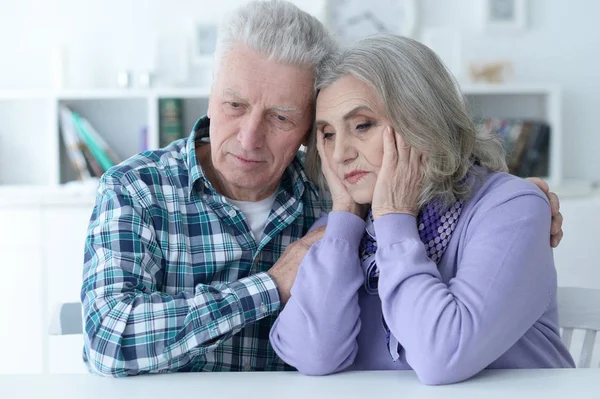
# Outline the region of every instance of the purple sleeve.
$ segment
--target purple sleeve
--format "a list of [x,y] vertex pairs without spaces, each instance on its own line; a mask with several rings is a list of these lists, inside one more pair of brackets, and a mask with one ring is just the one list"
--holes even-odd
[[365,228],[365,222],[355,215],[344,212],[331,212],[328,218],[326,231],[324,237],[313,245],[301,263],[297,277],[291,291],[291,298],[275,322],[270,334],[271,344],[278,355],[287,363],[295,367],[302,373],[310,375],[321,375],[333,373],[344,369],[352,364],[357,352],[356,338],[360,329],[358,290],[364,279],[358,256],[358,247]]
[[556,275],[549,240],[551,215],[547,200],[536,194],[522,195],[497,202],[474,213],[461,237],[456,276],[446,284],[442,282],[436,264],[427,257],[416,227],[415,218],[408,215],[388,215],[376,220],[375,227],[379,248],[375,258],[380,269],[379,290],[384,316],[391,331],[406,351],[406,359],[423,383],[436,385],[457,382],[471,377],[486,367],[517,342],[532,326],[547,308],[556,285]]
[[310,228],[308,232],[310,232],[320,227],[325,226],[327,225],[328,215],[327,213],[323,213],[313,224]]

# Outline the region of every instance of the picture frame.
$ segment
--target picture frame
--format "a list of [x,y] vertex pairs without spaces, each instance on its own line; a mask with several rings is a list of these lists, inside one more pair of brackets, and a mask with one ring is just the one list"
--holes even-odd
[[511,33],[521,32],[526,29],[527,21],[527,0],[484,0],[484,29],[490,32]]
[[193,34],[191,44],[191,63],[198,66],[203,66],[210,65],[212,62],[216,48],[217,37],[218,33],[218,24],[202,23],[196,23],[193,28]]
[[419,19],[419,0],[414,0],[325,0],[325,12],[324,19],[327,27],[344,46],[364,37],[379,33],[390,33],[407,37],[412,37],[416,36]]

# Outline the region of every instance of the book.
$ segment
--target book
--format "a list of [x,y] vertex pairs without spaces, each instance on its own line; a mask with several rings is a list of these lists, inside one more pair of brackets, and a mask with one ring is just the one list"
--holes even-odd
[[79,115],[79,119],[82,127],[90,138],[108,157],[112,162],[113,164],[117,164],[122,161],[114,152],[103,138],[89,122],[88,120],[80,116]]
[[549,153],[550,135],[550,128],[548,124],[544,123],[534,123],[528,138],[527,146],[527,150],[520,162],[516,175],[527,177],[536,175],[543,176],[548,176],[548,166],[547,162],[541,162],[545,155]]
[[182,101],[181,99],[175,99],[172,98],[168,99],[159,99],[159,144],[161,148],[166,146],[172,142],[181,138],[185,135],[183,128]]
[[532,123],[529,121],[525,121],[522,126],[521,131],[517,139],[514,144],[512,151],[508,155],[507,163],[510,173],[517,175],[516,173],[519,168],[521,162],[527,150],[528,138],[530,134],[532,127]]
[[116,164],[109,158],[109,156],[105,152],[91,136],[88,129],[89,129],[90,125],[78,114],[74,112],[72,114],[75,127],[80,137],[87,147],[93,156],[97,161],[100,165],[104,172]]
[[506,161],[510,173],[520,177],[541,176],[548,176],[549,172],[550,146],[549,148],[551,133],[550,126],[546,123],[542,121],[498,118],[483,118],[474,121],[478,132],[484,132],[488,134],[497,134],[502,138],[504,147],[506,154]]
[[66,106],[61,105],[59,109],[60,132],[64,142],[68,159],[76,171],[79,180],[84,180],[91,179],[92,177],[88,169],[85,158],[81,150],[82,141],[76,132],[76,128],[74,124],[73,114]]
[[102,176],[104,172],[101,166],[93,156],[84,142],[80,143],[80,148],[82,152],[87,163],[88,169],[92,172],[93,176],[98,178]]
[[140,135],[139,140],[140,138],[140,145],[139,149],[141,153],[148,151],[149,147],[148,142],[148,135],[149,135],[147,126],[143,126],[140,130],[139,135]]

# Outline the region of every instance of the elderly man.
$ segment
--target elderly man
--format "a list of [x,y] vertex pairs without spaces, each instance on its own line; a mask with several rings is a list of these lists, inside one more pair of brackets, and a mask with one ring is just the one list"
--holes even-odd
[[[287,2],[253,2],[239,9],[223,27],[218,40],[214,81],[207,116],[198,120],[189,139],[176,141],[163,149],[135,156],[107,172],[101,180],[87,236],[81,298],[84,306],[84,358],[92,372],[115,376],[172,371],[284,370],[292,369],[278,358],[269,344],[269,331],[280,309],[288,299],[300,262],[310,245],[322,236],[321,230],[305,235],[322,210],[315,186],[306,178],[298,148],[307,140],[313,119],[314,79],[337,45],[318,20]],[[555,240],[560,240],[560,215],[556,209]]]

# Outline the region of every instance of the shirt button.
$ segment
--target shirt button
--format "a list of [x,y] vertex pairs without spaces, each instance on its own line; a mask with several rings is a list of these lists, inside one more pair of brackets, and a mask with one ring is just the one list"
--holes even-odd
[[244,371],[248,372],[251,371],[252,371],[252,366],[248,363],[247,362],[244,366]]
[[228,215],[233,218],[234,217],[235,217],[237,212],[233,209],[232,209],[228,211]]
[[265,313],[267,313],[268,309],[266,305],[264,303],[262,304],[261,304],[259,308],[260,312],[264,314]]

